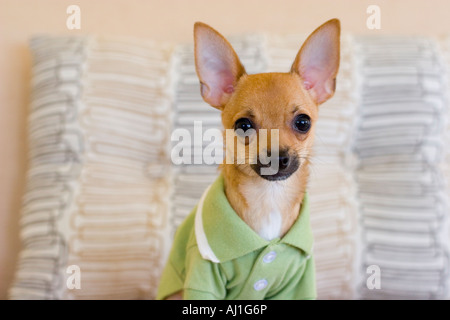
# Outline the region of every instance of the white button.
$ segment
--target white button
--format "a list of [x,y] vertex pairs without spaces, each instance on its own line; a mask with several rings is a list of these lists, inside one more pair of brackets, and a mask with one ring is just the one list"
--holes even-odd
[[268,284],[268,283],[266,279],[262,279],[255,282],[254,287],[254,288],[256,291],[260,291],[266,288]]
[[277,254],[275,251],[270,251],[270,252],[266,254],[263,258],[263,262],[265,263],[269,263],[273,261],[276,258]]

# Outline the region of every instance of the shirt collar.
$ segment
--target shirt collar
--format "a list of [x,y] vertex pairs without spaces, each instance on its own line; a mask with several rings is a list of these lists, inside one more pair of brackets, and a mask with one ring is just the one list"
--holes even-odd
[[269,241],[262,238],[245,223],[236,213],[232,208],[226,197],[224,190],[224,180],[221,174],[212,185],[206,190],[197,206],[195,221],[195,231],[197,244],[202,257],[215,263],[224,262],[235,259],[273,243],[284,243],[295,247],[303,251],[309,255],[312,249],[313,236],[309,220],[309,210],[308,197],[306,192],[300,210],[299,216],[287,234],[281,239],[276,239]]

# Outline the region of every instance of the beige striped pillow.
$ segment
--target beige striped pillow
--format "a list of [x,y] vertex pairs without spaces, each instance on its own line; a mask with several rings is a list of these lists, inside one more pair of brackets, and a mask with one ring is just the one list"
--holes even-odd
[[[31,40],[31,47],[34,58],[33,73],[33,96],[29,119],[29,167],[21,220],[21,236],[23,243],[14,283],[9,293],[11,299],[146,299],[154,297],[170,240],[168,209],[170,170],[169,146],[171,110],[171,68],[172,46],[141,40],[94,37],[54,37],[40,36]],[[79,269],[81,277],[80,289],[76,288],[76,273]]]

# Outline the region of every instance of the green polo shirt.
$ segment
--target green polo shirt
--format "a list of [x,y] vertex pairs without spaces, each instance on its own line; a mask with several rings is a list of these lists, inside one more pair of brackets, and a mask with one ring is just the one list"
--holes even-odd
[[168,262],[163,272],[156,299],[163,299],[183,289],[185,299],[316,299],[314,260],[312,256],[313,235],[310,227],[308,198],[305,194],[298,219],[283,238],[266,241],[250,228],[234,211],[225,196],[223,176],[219,176],[203,195],[198,205],[177,230]]

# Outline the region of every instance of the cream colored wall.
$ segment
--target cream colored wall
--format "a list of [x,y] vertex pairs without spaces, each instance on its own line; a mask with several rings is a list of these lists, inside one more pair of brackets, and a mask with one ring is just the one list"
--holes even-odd
[[[437,35],[450,31],[450,1],[444,0],[308,0],[118,0],[0,0],[0,299],[6,298],[6,289],[11,280],[19,246],[18,233],[18,218],[25,178],[26,160],[26,122],[27,108],[30,97],[29,91],[30,69],[30,54],[27,48],[27,41],[31,35],[38,33],[79,34],[95,33],[100,34],[128,35],[172,41],[191,41],[193,23],[198,20],[208,23],[226,35],[254,31],[259,32],[290,33],[309,32],[328,18],[340,17],[344,32],[382,34],[390,33]],[[366,9],[370,3],[381,6],[382,30],[368,30],[366,26]],[[66,27],[66,7],[72,3],[81,7],[81,30],[70,31]]]

